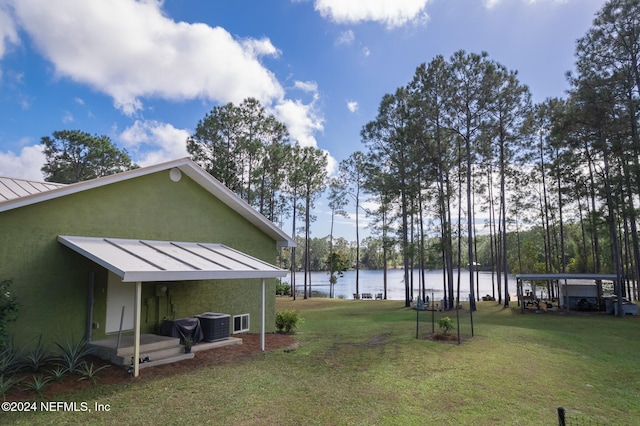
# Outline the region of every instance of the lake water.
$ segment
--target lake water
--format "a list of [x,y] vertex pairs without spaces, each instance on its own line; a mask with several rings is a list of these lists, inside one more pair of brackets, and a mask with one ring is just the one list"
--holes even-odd
[[[383,270],[361,270],[359,276],[359,293],[383,293]],[[405,300],[404,270],[387,270],[387,298],[393,300]],[[443,285],[444,279],[442,270],[425,271],[425,287],[430,298],[433,290],[433,300],[441,300],[444,296]],[[356,272],[351,270],[344,273],[343,277],[339,278],[334,288],[334,296],[351,299],[356,291]],[[477,292],[479,296],[490,295],[498,297],[498,276],[494,274],[495,284],[495,295],[493,289],[491,272],[477,272],[477,282],[479,290]],[[330,289],[329,274],[325,272],[311,272],[311,289],[328,295]],[[469,292],[469,272],[463,269],[460,273],[460,300],[468,300]],[[299,271],[296,275],[296,287],[299,293],[304,290],[304,273]],[[420,271],[414,271],[414,299],[419,293]],[[516,278],[509,274],[509,294],[516,295]],[[457,271],[454,271],[454,297],[457,287]],[[290,276],[282,279],[290,284]],[[503,280],[501,284],[503,290],[504,284]]]

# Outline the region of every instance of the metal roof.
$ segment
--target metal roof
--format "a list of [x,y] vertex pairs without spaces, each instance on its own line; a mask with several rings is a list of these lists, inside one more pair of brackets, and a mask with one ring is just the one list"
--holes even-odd
[[67,185],[55,183],[34,181],[0,176],[0,203],[10,200],[45,192],[62,187]]
[[118,275],[125,282],[144,282],[256,278],[273,278],[285,276],[288,271],[221,244],[190,242],[181,242],[73,236],[58,236],[59,242]]
[[516,275],[516,279],[527,280],[566,280],[570,279],[575,280],[575,279],[590,280],[617,280],[617,276],[614,274],[604,274],[582,273],[541,273],[539,274],[520,274]]

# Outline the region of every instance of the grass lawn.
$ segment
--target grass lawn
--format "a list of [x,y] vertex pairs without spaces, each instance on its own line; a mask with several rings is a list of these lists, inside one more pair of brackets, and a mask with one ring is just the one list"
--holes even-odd
[[[364,301],[315,299],[294,301],[285,298],[277,300],[277,309],[298,309],[304,319],[298,330],[298,347],[292,351],[276,350],[233,364],[199,369],[188,375],[117,386],[98,385],[83,391],[61,396],[61,400],[108,404],[110,412],[0,413],[0,424],[206,424],[239,425],[247,424],[284,425],[316,424],[467,425],[557,425],[557,407],[564,406],[571,419],[584,419],[596,424],[634,425],[640,421],[640,319],[636,317],[617,318],[603,315],[521,314],[517,308],[505,309],[493,302],[480,302],[473,318],[475,336],[471,338],[469,310],[460,310],[460,331],[465,337],[460,345],[423,339],[432,329],[431,312],[420,312],[419,336],[416,340],[416,311],[405,309],[402,301]],[[446,314],[456,321],[456,311],[445,314],[435,312],[435,321]]]

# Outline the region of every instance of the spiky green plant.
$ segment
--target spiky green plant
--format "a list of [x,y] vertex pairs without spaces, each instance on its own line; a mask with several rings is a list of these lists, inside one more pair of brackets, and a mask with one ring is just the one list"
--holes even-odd
[[17,378],[12,376],[8,376],[0,375],[0,394],[3,398],[4,399],[6,395],[6,393],[10,390],[20,382],[20,379]]
[[104,365],[100,367],[95,368],[93,363],[83,362],[80,366],[76,371],[82,375],[77,381],[88,379],[92,380],[95,385],[98,378],[97,373],[102,370],[109,367],[109,365]]
[[84,357],[91,354],[93,350],[87,347],[87,342],[84,338],[77,342],[73,337],[71,340],[67,340],[62,344],[56,342],[56,344],[60,350],[60,355],[57,359],[62,367],[63,367],[69,372],[75,372],[79,367],[80,369]]
[[20,357],[20,351],[11,344],[9,344],[0,350],[0,375],[9,375],[15,373],[19,369],[20,365],[19,361]]
[[45,377],[41,374],[32,376],[32,381],[27,382],[25,386],[25,390],[30,391],[36,392],[40,398],[41,396],[42,398],[44,390],[48,385],[51,380],[51,377]]
[[44,366],[51,362],[54,358],[47,348],[42,342],[42,335],[40,335],[36,344],[34,348],[26,353],[26,355],[22,358],[20,363],[22,368],[34,373],[38,373]]
[[64,377],[68,372],[68,370],[64,367],[60,365],[59,365],[54,368],[50,370],[51,377],[53,381],[58,383],[61,382]]

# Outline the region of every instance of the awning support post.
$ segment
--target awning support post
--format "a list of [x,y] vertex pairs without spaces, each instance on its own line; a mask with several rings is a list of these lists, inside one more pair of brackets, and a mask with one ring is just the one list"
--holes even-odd
[[134,315],[134,357],[133,361],[134,373],[134,377],[138,377],[139,375],[140,342],[140,338],[141,308],[141,287],[142,283],[138,281],[135,284]]
[[266,279],[262,278],[261,301],[261,320],[260,339],[260,343],[261,351],[265,351],[265,311],[266,313],[265,304],[265,280]]

